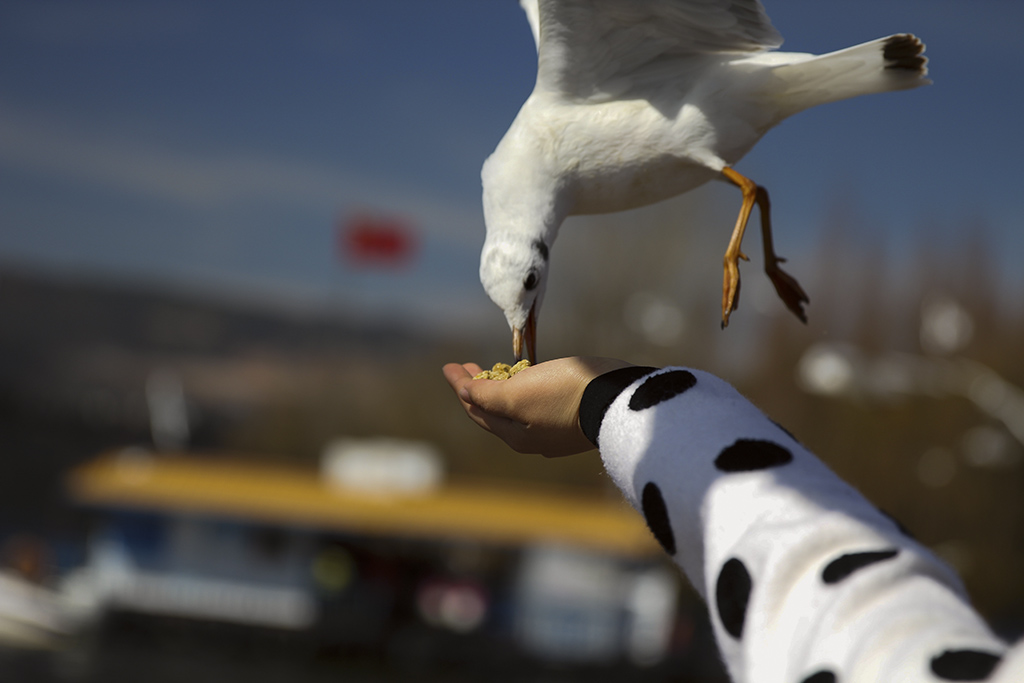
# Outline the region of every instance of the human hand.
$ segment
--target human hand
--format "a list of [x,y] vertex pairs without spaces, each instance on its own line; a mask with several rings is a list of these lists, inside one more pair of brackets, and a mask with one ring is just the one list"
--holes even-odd
[[547,457],[565,456],[593,449],[593,444],[587,439],[579,425],[579,404],[584,391],[592,379],[607,372],[632,365],[620,360],[592,357],[569,357],[545,362],[526,368],[507,380],[472,380],[482,370],[477,364],[446,364],[443,369],[444,376],[455,392],[468,416],[481,427],[497,436],[519,453],[539,453]]

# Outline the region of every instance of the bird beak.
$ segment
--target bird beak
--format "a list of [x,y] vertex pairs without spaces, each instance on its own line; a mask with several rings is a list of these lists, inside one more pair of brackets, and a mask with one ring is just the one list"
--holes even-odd
[[531,308],[527,318],[525,326],[521,329],[517,328],[513,330],[513,346],[515,361],[517,362],[523,359],[523,351],[524,343],[531,364],[536,363],[536,313],[535,315],[536,303]]

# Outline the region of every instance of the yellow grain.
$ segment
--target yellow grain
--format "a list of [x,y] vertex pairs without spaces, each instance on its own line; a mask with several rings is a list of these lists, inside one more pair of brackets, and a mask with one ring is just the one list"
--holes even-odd
[[530,366],[530,360],[524,359],[519,361],[514,365],[509,365],[501,362],[495,363],[491,370],[485,370],[473,377],[475,379],[506,380],[526,368]]

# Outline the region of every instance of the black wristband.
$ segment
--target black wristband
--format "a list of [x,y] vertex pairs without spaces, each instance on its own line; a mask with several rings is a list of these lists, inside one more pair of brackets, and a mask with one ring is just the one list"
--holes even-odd
[[590,442],[596,447],[601,424],[608,407],[623,390],[638,379],[658,369],[646,366],[630,366],[610,371],[591,380],[581,397],[579,409],[579,421],[581,429]]

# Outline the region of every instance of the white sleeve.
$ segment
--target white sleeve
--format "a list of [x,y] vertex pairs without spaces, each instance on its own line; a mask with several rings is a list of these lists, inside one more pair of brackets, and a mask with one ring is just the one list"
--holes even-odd
[[1009,651],[971,607],[959,579],[949,567],[846,484],[789,434],[722,380],[702,371],[673,368],[658,370],[632,368],[598,377],[587,389],[580,407],[580,424],[599,447],[606,470],[707,603],[721,654],[734,681],[749,683],[840,683],[870,681],[1024,681],[1024,646]]

